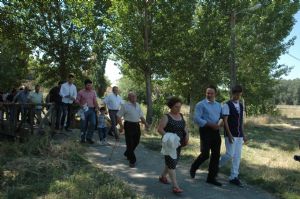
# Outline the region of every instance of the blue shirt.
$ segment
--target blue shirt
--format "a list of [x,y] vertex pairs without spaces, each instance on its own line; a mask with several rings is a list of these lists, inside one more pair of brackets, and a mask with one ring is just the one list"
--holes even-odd
[[106,128],[107,127],[106,122],[106,115],[102,114],[101,113],[98,117],[98,128]]
[[204,99],[196,104],[196,105],[194,113],[194,122],[201,127],[203,127],[205,126],[207,122],[215,124],[218,124],[218,122],[221,116],[222,110],[221,104],[215,101],[214,102],[210,102],[206,99]]

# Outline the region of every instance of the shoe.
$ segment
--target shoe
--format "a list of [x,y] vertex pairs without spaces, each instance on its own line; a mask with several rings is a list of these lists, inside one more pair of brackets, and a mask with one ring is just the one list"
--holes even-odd
[[195,178],[196,172],[196,171],[191,168],[190,171],[190,176],[193,180]]
[[167,177],[160,176],[159,179],[160,182],[164,184],[170,184],[167,179]]
[[104,146],[104,141],[99,141],[99,145],[102,146]]
[[135,166],[135,163],[129,163],[129,167],[132,168],[136,167]]
[[85,140],[90,144],[94,144],[94,141],[90,139]]
[[229,183],[236,185],[240,187],[243,187],[243,185],[237,177],[228,181],[231,182]]
[[299,155],[295,155],[294,158],[295,161],[300,161],[300,156]]
[[206,182],[210,184],[212,184],[216,186],[222,186],[222,184],[216,180],[215,179],[211,180],[208,179]]
[[173,188],[172,192],[176,194],[182,193],[184,191],[178,187],[173,187]]

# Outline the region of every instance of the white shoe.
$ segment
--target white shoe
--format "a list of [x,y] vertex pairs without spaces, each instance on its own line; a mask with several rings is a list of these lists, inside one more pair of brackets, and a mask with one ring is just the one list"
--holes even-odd
[[104,145],[109,145],[109,144],[105,139],[103,142]]

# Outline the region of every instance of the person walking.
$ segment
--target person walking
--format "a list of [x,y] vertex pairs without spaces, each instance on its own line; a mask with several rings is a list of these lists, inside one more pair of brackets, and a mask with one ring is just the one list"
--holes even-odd
[[92,86],[92,82],[89,78],[84,81],[85,88],[79,91],[78,94],[76,101],[81,107],[84,111],[83,116],[82,116],[80,121],[81,131],[81,143],[89,142],[87,143],[92,144],[94,143],[93,138],[93,133],[95,129],[96,121],[96,110],[97,110],[99,106],[98,106],[96,94],[95,90],[93,90]]
[[119,90],[117,86],[114,86],[112,89],[112,93],[105,97],[105,98],[103,101],[103,102],[107,107],[109,114],[109,115],[111,122],[111,127],[109,131],[109,134],[115,137],[115,139],[119,139],[119,135],[117,131],[116,124],[117,126],[117,113],[120,109],[122,103],[123,105],[123,101],[120,95],[119,94]]
[[73,73],[70,73],[68,77],[68,81],[66,83],[62,84],[60,89],[60,93],[59,93],[62,98],[62,112],[61,125],[62,129],[64,127],[66,131],[72,131],[68,128],[70,127],[71,119],[71,112],[72,108],[71,107],[73,103],[77,97],[77,91],[76,87],[73,82],[74,82],[74,77],[75,77]]
[[244,130],[243,118],[244,108],[240,101],[241,96],[243,91],[241,85],[237,85],[233,87],[231,92],[232,94],[231,100],[227,101],[223,106],[222,111],[224,123],[224,135],[225,139],[226,153],[220,158],[219,165],[221,167],[225,165],[231,159],[231,173],[229,179],[230,183],[241,187],[243,186],[238,177],[239,173],[239,168],[241,159],[242,149],[243,144],[247,139],[245,135]]
[[[185,121],[182,114],[180,112],[182,104],[182,102],[179,98],[175,97],[173,97],[168,100],[167,104],[168,108],[169,106],[170,112],[164,115],[160,121],[158,127],[158,132],[165,137],[167,133],[168,134],[172,135],[173,134],[177,135],[180,139],[180,143],[184,143],[188,141],[189,137],[189,136]],[[170,178],[173,186],[172,192],[176,193],[180,193],[184,191],[179,187],[179,186],[177,182],[176,175],[176,168],[179,158],[180,158],[181,146],[179,145],[178,147],[174,149],[176,155],[176,159],[170,155],[165,155],[164,157],[165,161],[165,165],[161,175],[160,174],[159,181],[164,184],[169,184],[167,177],[168,174]]]
[[[126,151],[124,152],[124,156],[126,156],[129,161],[129,166],[131,167],[135,167],[136,159],[136,157],[134,151],[137,146],[138,146],[140,139],[141,133],[140,126],[139,122],[141,121],[145,126],[146,130],[148,127],[148,125],[144,117],[144,115],[139,104],[137,102],[137,97],[135,93],[129,91],[128,96],[128,102],[122,105],[121,104],[121,108],[117,113],[117,119],[118,123],[120,126],[120,132],[121,132],[125,131]],[[122,119],[123,117],[124,119],[124,124],[123,126]]]
[[107,125],[108,121],[110,124],[110,121],[108,117],[106,115],[106,111],[105,107],[101,107],[99,110],[99,113],[97,119],[98,117],[98,126],[97,126],[99,138],[100,140],[100,145],[108,145],[107,138],[106,139],[107,135],[107,131],[108,131]]
[[[206,161],[210,156],[209,170],[206,182],[218,186],[222,186],[222,184],[216,180],[216,178],[218,171],[220,154],[221,138],[219,132],[219,126],[218,124],[221,117],[221,112],[222,108],[220,103],[216,102],[215,99],[217,92],[216,86],[211,85],[206,88],[206,99],[201,101],[196,104],[194,115],[194,119],[195,123],[199,126],[201,146],[200,149],[201,153],[197,158],[192,164],[190,170],[190,174],[191,178],[195,178],[196,171],[204,161]],[[210,150],[211,152],[211,158],[210,155]]]

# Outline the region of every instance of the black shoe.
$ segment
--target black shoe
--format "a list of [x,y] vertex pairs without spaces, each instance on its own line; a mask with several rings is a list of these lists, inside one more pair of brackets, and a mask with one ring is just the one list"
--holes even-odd
[[214,178],[213,180],[207,179],[207,181],[206,182],[210,184],[212,184],[216,186],[222,186],[222,184],[216,180]]
[[68,128],[65,128],[65,131],[70,132],[72,132],[72,130]]
[[129,167],[132,168],[136,167],[135,166],[135,163],[129,163]]
[[294,161],[295,160],[300,162],[300,156],[299,155],[295,155],[294,157]]
[[236,185],[240,187],[243,187],[243,185],[237,177],[231,180],[229,180],[230,183]]
[[193,180],[195,178],[196,172],[196,171],[191,168],[190,171],[190,176]]
[[87,142],[90,144],[94,144],[94,141],[90,139],[87,139]]

